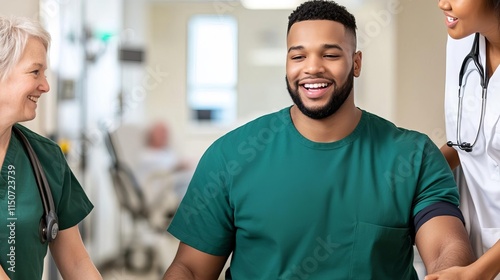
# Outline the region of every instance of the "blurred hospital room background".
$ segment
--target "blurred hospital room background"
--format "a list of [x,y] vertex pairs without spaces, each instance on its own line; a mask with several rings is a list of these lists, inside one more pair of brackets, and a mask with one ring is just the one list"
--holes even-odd
[[[291,7],[285,1],[203,0],[0,0],[0,13],[39,18],[52,35],[48,76],[52,91],[40,100],[37,119],[25,124],[42,135],[50,136],[61,145],[73,170],[96,207],[81,225],[84,241],[94,262],[106,279],[159,279],[175,253],[177,242],[164,231],[183,192],[183,183],[206,148],[216,139],[230,130],[262,114],[275,111],[291,104],[285,84],[286,34],[288,16],[294,7],[303,1],[291,1]],[[398,125],[426,133],[440,146],[445,142],[443,102],[444,91],[446,31],[441,13],[433,1],[392,0],[338,0],[356,16],[358,24],[358,49],[363,52],[363,66],[360,78],[355,80],[355,98],[358,106],[388,119]],[[155,122],[165,123],[172,157],[188,163],[186,173],[180,176],[176,169],[144,175],[141,160],[146,150],[147,129]],[[45,279],[58,279],[57,271],[48,259]],[[280,7],[257,6],[267,4],[284,5]]]

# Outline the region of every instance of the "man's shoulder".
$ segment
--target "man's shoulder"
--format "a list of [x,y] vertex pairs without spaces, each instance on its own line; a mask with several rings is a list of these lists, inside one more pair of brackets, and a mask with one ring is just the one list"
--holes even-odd
[[381,137],[385,136],[390,137],[396,141],[396,143],[413,142],[419,142],[426,143],[429,141],[429,137],[423,133],[409,128],[403,127],[397,125],[393,122],[385,118],[370,112],[364,111],[364,113],[367,119],[369,129]]
[[289,107],[274,112],[265,114],[255,118],[245,123],[230,131],[218,139],[218,141],[224,141],[229,139],[234,140],[242,137],[245,138],[262,134],[276,133],[280,131],[290,124],[291,124],[291,119],[289,113]]

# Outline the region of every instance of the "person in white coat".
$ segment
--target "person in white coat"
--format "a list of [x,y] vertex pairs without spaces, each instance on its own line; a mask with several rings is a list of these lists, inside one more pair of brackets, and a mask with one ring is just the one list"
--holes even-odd
[[441,149],[452,169],[460,165],[463,171],[466,183],[460,186],[461,202],[461,209],[464,215],[471,243],[479,260],[466,267],[455,267],[426,277],[425,280],[444,279],[500,279],[500,202],[500,74],[497,68],[500,63],[500,0],[438,0],[438,6],[444,13],[444,18],[449,36],[447,46],[445,109],[447,142]]

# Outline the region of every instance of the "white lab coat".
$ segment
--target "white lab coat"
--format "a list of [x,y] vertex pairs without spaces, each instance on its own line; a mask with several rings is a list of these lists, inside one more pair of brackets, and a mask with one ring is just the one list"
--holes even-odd
[[[481,255],[500,239],[500,109],[500,69],[497,69],[490,79],[487,89],[487,100],[485,111],[484,123],[472,152],[468,153],[457,148],[465,178],[468,186],[460,185],[461,203],[461,208],[466,220],[466,225],[474,250],[478,257]],[[447,47],[447,60],[445,106],[446,128],[447,140],[457,142],[457,123],[459,72],[465,56],[471,51],[474,35],[472,35],[460,40],[456,40],[449,37]],[[466,89],[463,101],[461,137],[461,141],[472,142],[476,136],[481,108],[481,88],[477,72],[473,72],[467,81]],[[480,36],[480,62],[485,66],[485,38]],[[469,63],[469,70],[475,64]]]

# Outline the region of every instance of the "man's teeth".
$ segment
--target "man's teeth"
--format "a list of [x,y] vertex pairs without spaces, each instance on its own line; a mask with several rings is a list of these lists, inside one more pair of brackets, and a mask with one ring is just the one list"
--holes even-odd
[[28,96],[28,99],[36,103],[37,103],[38,99],[38,97],[30,96]]
[[316,83],[314,84],[304,84],[304,87],[307,88],[314,88],[312,89],[320,88],[324,88],[328,86],[328,84],[326,83]]
[[448,22],[453,22],[457,20],[457,18],[451,17],[448,16],[447,18]]

